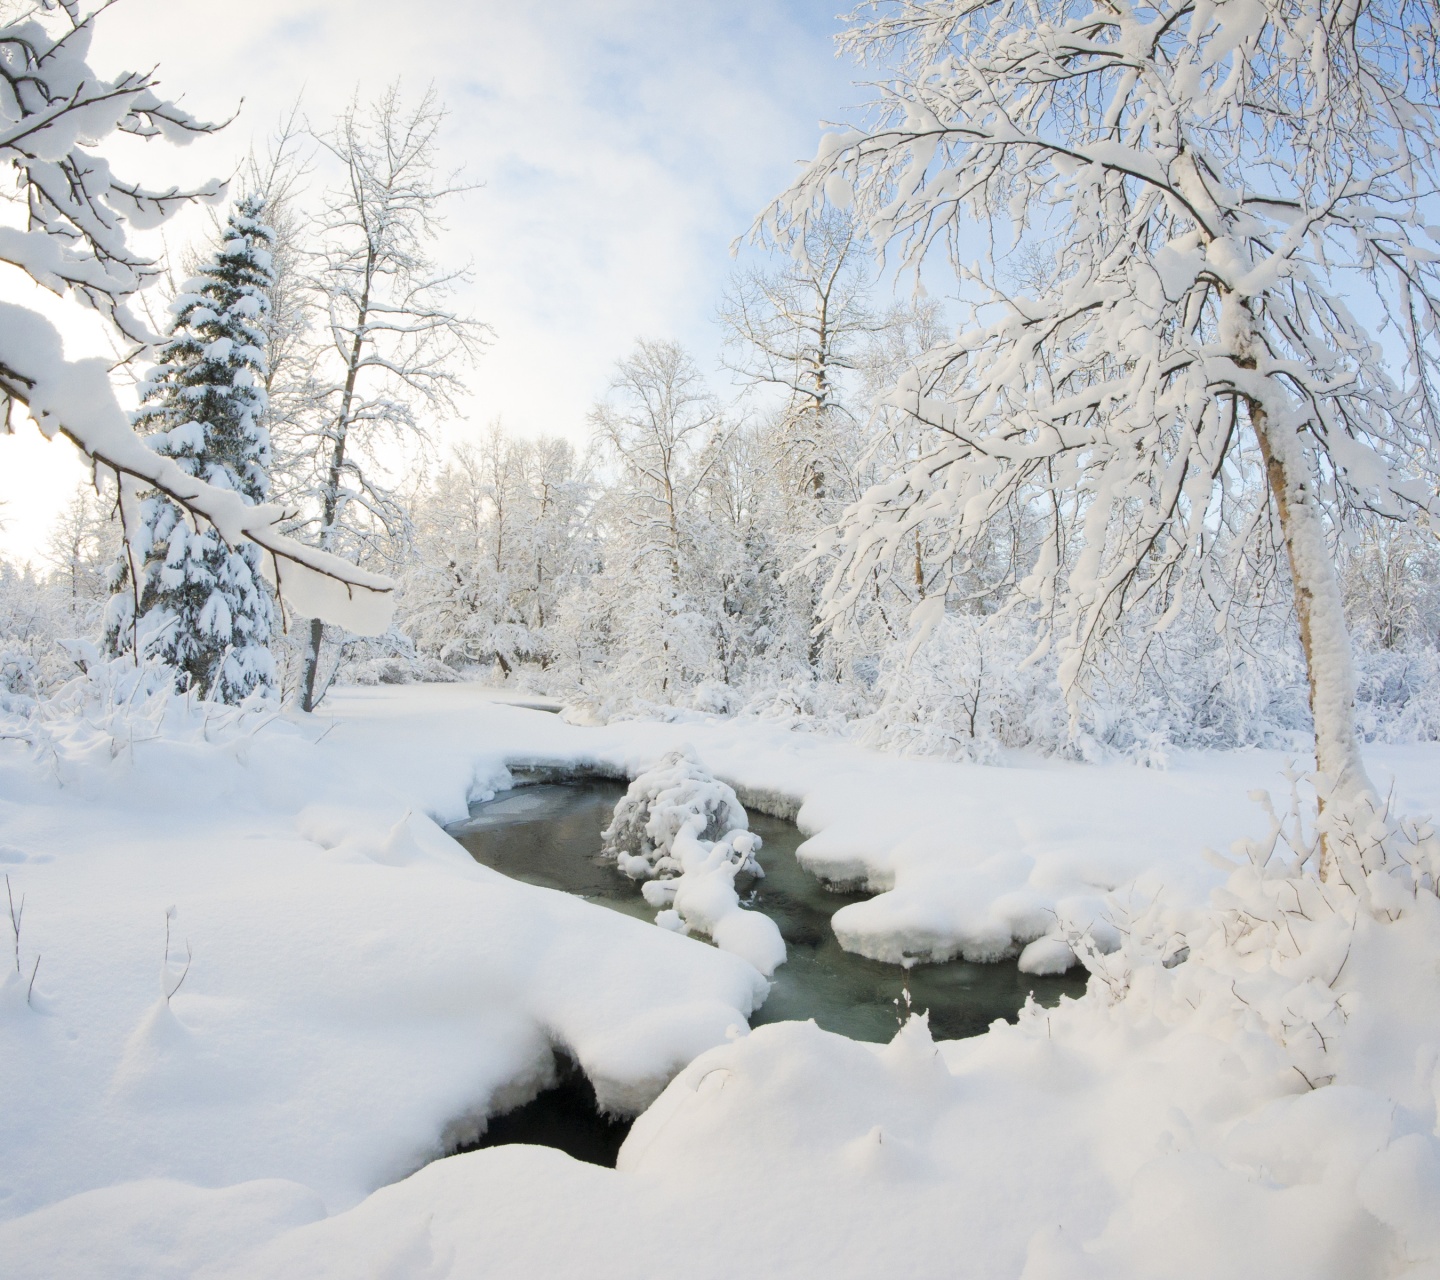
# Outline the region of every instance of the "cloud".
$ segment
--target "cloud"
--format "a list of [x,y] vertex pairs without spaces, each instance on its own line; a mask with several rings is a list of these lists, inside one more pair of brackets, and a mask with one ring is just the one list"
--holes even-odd
[[[474,424],[499,415],[515,430],[583,436],[585,411],[607,382],[609,367],[639,335],[680,338],[711,365],[718,340],[710,319],[730,268],[729,245],[815,146],[821,117],[835,117],[855,96],[851,71],[832,56],[833,5],[826,0],[550,0],[543,4],[454,0],[257,0],[237,11],[184,0],[123,0],[102,19],[94,46],[96,63],[108,70],[159,63],[164,89],[203,117],[240,116],[220,135],[179,151],[126,140],[124,172],[143,172],[148,181],[195,180],[234,170],[253,139],[263,137],[298,94],[316,125],[332,118],[357,93],[369,96],[397,77],[417,93],[431,81],[451,111],[443,136],[443,161],[484,186],[453,203],[439,252],[446,261],[473,262],[474,278],[463,303],[498,334],[473,376],[468,415]],[[173,246],[188,233],[183,225],[167,235]]]

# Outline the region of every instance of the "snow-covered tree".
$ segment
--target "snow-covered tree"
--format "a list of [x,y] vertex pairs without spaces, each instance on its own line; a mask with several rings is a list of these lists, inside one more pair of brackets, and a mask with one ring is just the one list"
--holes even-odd
[[1343,548],[1343,585],[1349,619],[1363,641],[1387,651],[1419,643],[1434,645],[1440,638],[1440,546],[1429,532],[1372,519],[1354,531]]
[[597,441],[616,466],[616,480],[600,513],[611,533],[606,552],[605,581],[615,594],[612,622],[617,642],[611,654],[627,668],[623,679],[639,693],[671,700],[710,671],[715,639],[703,613],[705,593],[694,579],[695,558],[692,554],[698,492],[716,456],[711,447],[720,419],[719,407],[692,358],[677,343],[640,340],[630,356],[618,362],[606,398],[595,406],[589,418]]
[[800,242],[776,269],[751,268],[736,274],[718,312],[725,336],[727,366],[747,383],[777,388],[785,399],[774,426],[784,444],[780,456],[787,465],[787,480],[819,506],[836,493],[848,496],[848,475],[857,455],[855,428],[858,413],[847,392],[846,381],[861,365],[867,343],[884,325],[868,305],[868,280],[860,265],[866,249],[851,216],[828,208],[806,225]]
[[[863,238],[848,213],[827,209],[806,227],[799,241],[772,267],[753,266],[735,274],[720,307],[725,363],[748,387],[778,391],[781,403],[764,417],[764,429],[753,442],[765,457],[765,471],[779,501],[769,503],[770,530],[789,565],[800,560],[817,535],[858,494],[857,471],[865,457],[865,405],[857,394],[860,368],[885,321],[870,307]],[[823,637],[818,628],[819,607],[817,574],[809,573],[777,587],[777,605],[795,617],[785,620],[809,633],[804,655],[812,669],[819,668]]]
[[[273,233],[263,220],[263,200],[247,196],[231,211],[219,249],[172,301],[173,331],[142,389],[135,422],[157,454],[172,458],[183,471],[255,504],[265,501],[269,490],[270,440],[264,424],[267,338]],[[177,688],[232,705],[257,692],[273,692],[275,667],[269,646],[274,623],[273,601],[262,575],[260,548],[251,542],[231,549],[211,527],[195,527],[176,503],[156,492],[139,503],[138,528],[130,530],[106,624],[107,649],[115,656],[139,647],[175,670]]]
[[45,558],[68,599],[73,634],[79,635],[91,630],[90,623],[97,623],[109,594],[109,577],[120,552],[120,527],[113,503],[87,485],[77,491],[53,525],[45,547]]
[[[414,107],[406,107],[395,84],[366,109],[355,103],[319,141],[343,174],[320,214],[311,295],[323,319],[324,343],[316,353],[319,407],[306,423],[295,463],[305,471],[295,490],[308,500],[307,527],[319,549],[359,561],[385,537],[407,534],[407,516],[373,451],[383,439],[411,447],[425,436],[425,415],[450,410],[461,387],[460,364],[473,355],[485,330],[450,309],[450,295],[465,273],[438,268],[429,255],[429,243],[439,231],[439,205],[464,188],[436,173],[435,147],[444,112],[430,91]],[[317,617],[311,620],[299,696],[303,708],[311,711],[325,690],[319,677],[325,624]]]
[[[97,11],[86,12],[78,0],[7,6],[0,18],[0,160],[7,177],[0,193],[14,215],[0,230],[0,260],[44,288],[104,314],[127,347],[145,347],[157,339],[130,307],[135,295],[158,277],[157,263],[132,245],[129,232],[156,227],[189,203],[221,199],[223,183],[155,191],[117,176],[98,148],[114,132],[182,144],[214,130],[158,96],[154,74],[125,72],[109,79],[96,75],[87,62]],[[0,421],[8,431],[14,407],[23,407],[47,435],[64,434],[119,483],[122,504],[132,504],[145,486],[157,489],[215,528],[232,547],[249,539],[265,550],[267,571],[311,611],[363,630],[382,628],[389,612],[389,581],[288,538],[281,531],[288,514],[275,504],[249,505],[236,493],[211,486],[147,447],[132,429],[110,386],[110,362],[102,359],[66,360],[58,330],[36,311],[19,303],[0,302]]]
[[[908,565],[917,529],[938,530],[947,578],[985,555],[997,521],[1030,511],[1038,545],[1014,591],[1038,616],[1068,692],[1076,698],[1123,620],[1159,634],[1198,589],[1225,607],[1243,559],[1275,522],[1285,549],[1308,672],[1319,769],[1346,804],[1370,792],[1354,722],[1355,681],[1330,535],[1352,510],[1402,522],[1432,507],[1431,469],[1440,432],[1436,318],[1440,318],[1440,255],[1430,213],[1440,167],[1435,7],[1412,0],[1236,0],[1198,7],[1182,0],[1129,8],[1095,0],[898,0],[869,7],[845,41],[883,70],[883,92],[866,127],[827,134],[807,171],[769,215],[771,227],[801,234],[827,202],[851,209],[872,240],[918,269],[937,250],[948,257],[976,311],[970,328],[928,354],[890,395],[921,431],[924,449],[906,471],[850,508],[832,542],[841,559],[828,602],[838,612],[866,592],[874,574]],[[1030,288],[1003,271],[1008,251],[1045,262]],[[928,592],[915,622],[937,621],[948,591]]]
[[550,437],[528,442],[508,437],[498,422],[491,425],[477,443],[460,444],[415,507],[415,563],[406,573],[399,618],[421,653],[458,667],[497,664],[506,675],[518,663],[550,664],[551,642],[547,628],[553,622],[557,598],[569,589],[575,568],[575,541],[589,492],[570,444]]

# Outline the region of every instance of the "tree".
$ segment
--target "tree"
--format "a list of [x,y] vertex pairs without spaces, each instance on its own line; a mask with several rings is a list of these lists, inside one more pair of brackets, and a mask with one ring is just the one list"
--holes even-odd
[[552,647],[546,626],[553,621],[556,598],[567,589],[575,566],[572,546],[587,494],[570,444],[552,437],[523,442],[507,436],[498,422],[492,423],[477,444],[460,444],[416,507],[416,563],[406,575],[400,618],[422,652],[457,666],[495,663],[507,674],[517,662],[549,665]]
[[783,440],[790,482],[820,505],[838,489],[837,476],[856,452],[845,428],[854,426],[855,415],[845,396],[843,380],[862,363],[864,342],[884,326],[866,304],[867,281],[857,262],[865,249],[850,214],[828,208],[805,225],[797,252],[778,270],[754,269],[737,274],[721,305],[719,317],[725,333],[729,367],[751,385],[764,384],[781,389],[786,401],[775,427]]
[[1434,644],[1440,629],[1440,597],[1440,547],[1428,532],[1371,519],[1352,532],[1344,549],[1342,580],[1351,625],[1368,641],[1386,651],[1418,644]]
[[[862,418],[853,408],[851,381],[864,362],[867,348],[886,325],[868,306],[868,278],[859,263],[866,247],[853,219],[844,211],[826,210],[805,227],[799,242],[778,267],[737,272],[718,312],[725,336],[726,365],[749,385],[777,388],[784,398],[779,410],[767,418],[766,446],[782,500],[774,507],[775,531],[791,564],[801,559],[819,531],[855,497],[855,467],[865,452]],[[819,670],[823,641],[816,574],[809,573],[785,587],[809,637],[804,653],[811,670]]]
[[[1436,188],[1439,67],[1433,6],[1408,0],[1272,0],[1205,6],[1174,0],[1134,9],[1091,0],[902,0],[877,6],[845,37],[850,50],[885,66],[885,91],[867,128],[827,134],[807,171],[769,214],[770,227],[802,234],[826,201],[853,208],[869,235],[915,269],[941,249],[976,304],[972,327],[922,360],[890,396],[924,431],[924,455],[891,485],[873,490],[847,512],[833,541],[841,561],[828,598],[832,613],[856,597],[876,567],[895,568],[921,525],[939,529],[961,564],[981,554],[995,520],[1020,508],[1039,513],[1040,548],[1015,591],[1044,620],[1072,698],[1124,617],[1161,630],[1200,580],[1224,602],[1230,566],[1275,520],[1285,547],[1308,671],[1318,766],[1342,812],[1371,794],[1354,725],[1354,675],[1329,534],[1355,510],[1403,521],[1433,509],[1430,476],[1440,431],[1436,354],[1440,259],[1425,214]],[[1035,287],[1014,291],[1000,271],[1007,255],[1042,254],[1047,265]],[[1264,500],[1248,502],[1247,467],[1263,480]],[[922,626],[945,607],[940,592],[918,610]],[[991,254],[971,267],[976,235],[989,233]]]
[[[213,129],[157,96],[154,75],[128,72],[106,81],[86,64],[96,14],[83,12],[78,1],[43,2],[10,10],[0,26],[0,159],[12,182],[4,194],[25,224],[0,227],[0,261],[17,268],[38,285],[102,313],[125,344],[141,348],[156,340],[128,305],[158,274],[156,263],[129,244],[128,230],[154,228],[190,202],[220,200],[225,186],[215,182],[190,190],[152,190],[119,178],[95,148],[115,131],[182,144]],[[271,503],[253,507],[234,493],[211,486],[149,449],[131,429],[111,387],[107,360],[66,360],[59,334],[47,320],[26,306],[0,301],[0,419],[8,432],[14,407],[23,407],[48,437],[63,433],[118,482],[122,507],[134,506],[141,488],[150,485],[208,524],[232,547],[249,539],[267,552],[266,572],[311,612],[346,622],[358,630],[384,629],[392,583],[283,535],[288,513]]]
[[113,504],[107,504],[93,488],[86,486],[77,490],[70,502],[56,519],[46,543],[45,558],[62,583],[72,624],[96,622],[109,595],[108,579],[120,552],[120,531]]
[[[273,232],[262,220],[263,200],[254,196],[243,198],[231,213],[218,252],[172,301],[172,332],[144,386],[135,421],[157,453],[173,459],[184,472],[257,505],[268,496],[270,456],[265,391]],[[261,552],[252,542],[232,550],[212,528],[192,528],[180,507],[160,493],[150,493],[139,506],[139,526],[128,539],[106,623],[106,644],[113,656],[143,649],[175,669],[176,689],[234,705],[257,691],[273,693],[275,666],[269,647],[274,621],[272,600],[262,575]]]
[[706,464],[699,461],[719,421],[719,409],[694,362],[677,343],[640,340],[631,355],[618,363],[605,400],[595,406],[589,417],[597,439],[619,466],[619,482],[610,495],[609,512],[616,535],[611,551],[610,575],[620,575],[627,600],[619,609],[630,638],[625,650],[645,671],[640,681],[671,697],[690,680],[706,674],[713,640],[692,608],[689,579],[692,502],[716,455],[712,449]]
[[296,103],[281,122],[262,152],[252,151],[244,169],[244,189],[264,200],[266,223],[272,230],[270,303],[265,350],[265,426],[270,435],[272,458],[272,492],[277,500],[298,509],[304,507],[305,491],[292,482],[304,476],[305,468],[290,455],[305,451],[308,424],[320,407],[321,387],[317,376],[312,328],[315,318],[315,300],[311,295],[307,249],[310,220],[303,203],[306,186],[313,175],[313,160],[302,148],[307,137]]
[[[424,420],[416,413],[451,410],[462,383],[456,365],[474,354],[485,330],[449,309],[448,298],[464,273],[438,269],[427,254],[427,243],[439,232],[439,204],[465,188],[436,174],[434,152],[444,112],[430,91],[412,108],[406,108],[396,84],[366,110],[356,102],[319,141],[344,174],[322,215],[311,292],[323,319],[325,343],[320,352],[319,411],[306,430],[306,445],[301,451],[310,473],[303,487],[313,508],[308,523],[319,549],[359,561],[376,535],[405,533],[405,508],[385,485],[373,451],[382,438],[411,442],[424,436]],[[311,711],[325,691],[319,680],[324,621],[316,616],[311,622],[301,681],[301,707]]]

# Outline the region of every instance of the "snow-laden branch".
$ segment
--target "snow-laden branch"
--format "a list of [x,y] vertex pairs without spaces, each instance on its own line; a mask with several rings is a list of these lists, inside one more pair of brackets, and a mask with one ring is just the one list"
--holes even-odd
[[0,333],[5,333],[4,356],[0,363],[0,390],[11,403],[23,405],[47,437],[62,434],[74,442],[98,468],[115,474],[125,494],[134,496],[141,486],[157,489],[209,524],[232,546],[249,539],[268,553],[267,576],[285,601],[303,615],[323,617],[360,634],[379,634],[390,624],[392,584],[388,580],[281,534],[281,526],[294,515],[276,504],[249,505],[234,491],[217,488],[185,473],[174,461],[155,452],[131,429],[129,418],[116,399],[105,360],[65,361],[60,336],[46,320],[14,304],[0,303]]
[[[153,190],[118,177],[95,148],[116,131],[181,144],[216,129],[157,96],[153,74],[127,72],[107,81],[86,63],[96,15],[68,4],[25,7],[0,22],[0,157],[12,175],[13,186],[3,195],[24,209],[26,227],[0,227],[0,260],[26,273],[36,284],[105,314],[127,344],[149,345],[156,337],[128,306],[134,295],[158,277],[158,265],[129,244],[129,230],[155,228],[190,202],[217,202],[226,190],[220,181],[189,189]],[[113,473],[127,502],[143,488],[157,488],[234,545],[250,539],[268,553],[268,572],[283,597],[298,610],[369,634],[385,629],[390,611],[391,583],[331,555],[302,546],[278,531],[289,514],[273,504],[250,506],[237,494],[190,477],[137,436],[114,394],[104,360],[66,361],[59,335],[43,317],[16,304],[0,303],[0,391],[6,402],[5,424],[14,405],[24,405],[48,437],[64,433],[101,469]]]
[[[1345,626],[1328,545],[1335,529],[1359,515],[1431,526],[1440,514],[1440,237],[1433,228],[1440,174],[1440,66],[1435,57],[1434,6],[1414,0],[1238,0],[1202,6],[1175,0],[1135,8],[1093,0],[895,0],[863,9],[847,44],[884,68],[867,127],[827,133],[805,172],[756,224],[759,237],[787,239],[798,247],[833,207],[848,209],[876,244],[918,272],[943,255],[974,311],[963,331],[924,354],[883,399],[881,413],[910,424],[915,443],[900,473],[854,503],[816,552],[835,569],[825,596],[828,617],[856,606],[878,578],[921,573],[920,531],[934,544],[942,600],[924,599],[915,621],[931,626],[951,583],[981,562],[997,536],[1028,547],[1032,568],[1010,583],[1010,607],[1033,611],[1073,698],[1125,621],[1161,631],[1199,581],[1236,581],[1260,512],[1284,531],[1324,770],[1363,781],[1353,726]],[[976,239],[988,239],[990,252],[973,265]]]

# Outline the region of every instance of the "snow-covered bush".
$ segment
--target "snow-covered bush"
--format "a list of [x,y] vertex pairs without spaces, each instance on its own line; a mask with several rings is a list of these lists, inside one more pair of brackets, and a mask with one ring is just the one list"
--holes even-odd
[[[1311,1089],[1330,1082],[1335,1076],[1333,1052],[1349,1018],[1340,978],[1358,935],[1415,915],[1433,928],[1440,923],[1440,841],[1431,823],[1399,817],[1387,804],[1336,802],[1329,780],[1320,775],[1292,775],[1288,809],[1277,812],[1268,791],[1252,793],[1266,809],[1270,828],[1264,838],[1237,840],[1228,860],[1213,852],[1208,856],[1233,868],[1224,888],[1203,908],[1176,911],[1159,891],[1137,910],[1112,900],[1101,938],[1066,921],[1022,952],[1021,970],[1039,973],[1064,969],[1066,951],[1078,957],[1092,974],[1091,990],[1106,1004],[1124,1003],[1126,1018],[1156,1016],[1167,1022],[1183,1021],[1197,1014],[1261,1032],[1283,1050]],[[1318,874],[1326,847],[1339,873],[1324,879]]]
[[108,659],[94,642],[70,641],[63,644],[73,675],[43,698],[0,698],[0,731],[11,740],[22,742],[59,772],[73,763],[106,762],[126,754],[136,743],[161,740],[200,742],[209,749],[248,735],[275,718],[278,710],[273,699],[260,692],[233,706],[206,701],[194,694],[175,691],[173,668],[153,657],[136,662],[132,655]]
[[862,723],[862,741],[905,753],[938,755],[975,760],[993,759],[996,748],[1040,744],[1052,748],[1063,740],[1067,709],[1055,685],[1051,664],[1024,664],[1034,641],[1024,628],[1011,619],[989,619],[974,615],[949,613],[941,620],[927,642],[911,655],[908,646],[894,645],[884,657],[883,698]]
[[5,700],[30,699],[41,696],[62,674],[73,672],[73,668],[54,644],[54,638],[62,628],[63,613],[53,589],[28,566],[20,568],[0,559],[0,706],[6,705]]
[[660,762],[635,778],[616,808],[613,819],[601,836],[604,849],[616,858],[622,872],[638,880],[678,870],[670,858],[676,836],[682,828],[694,825],[693,835],[700,840],[717,841],[734,831],[746,831],[749,820],[734,790],[707,771],[691,748],[668,753]]
[[1412,644],[1393,649],[1357,646],[1357,716],[1362,737],[1371,742],[1401,743],[1440,740],[1440,651],[1432,644]]
[[762,841],[748,830],[748,818],[733,789],[707,771],[690,748],[671,753],[633,781],[602,837],[604,849],[615,857],[620,870],[631,878],[646,881],[642,889],[647,903],[660,909],[656,924],[679,931],[708,934],[719,948],[741,955],[767,977],[786,959],[786,949],[777,927],[766,915],[741,908],[734,881],[740,875],[764,876],[756,856]]
[[725,715],[733,713],[737,708],[737,695],[735,690],[726,684],[718,681],[705,681],[695,687],[690,696],[690,704],[695,710],[712,715]]

